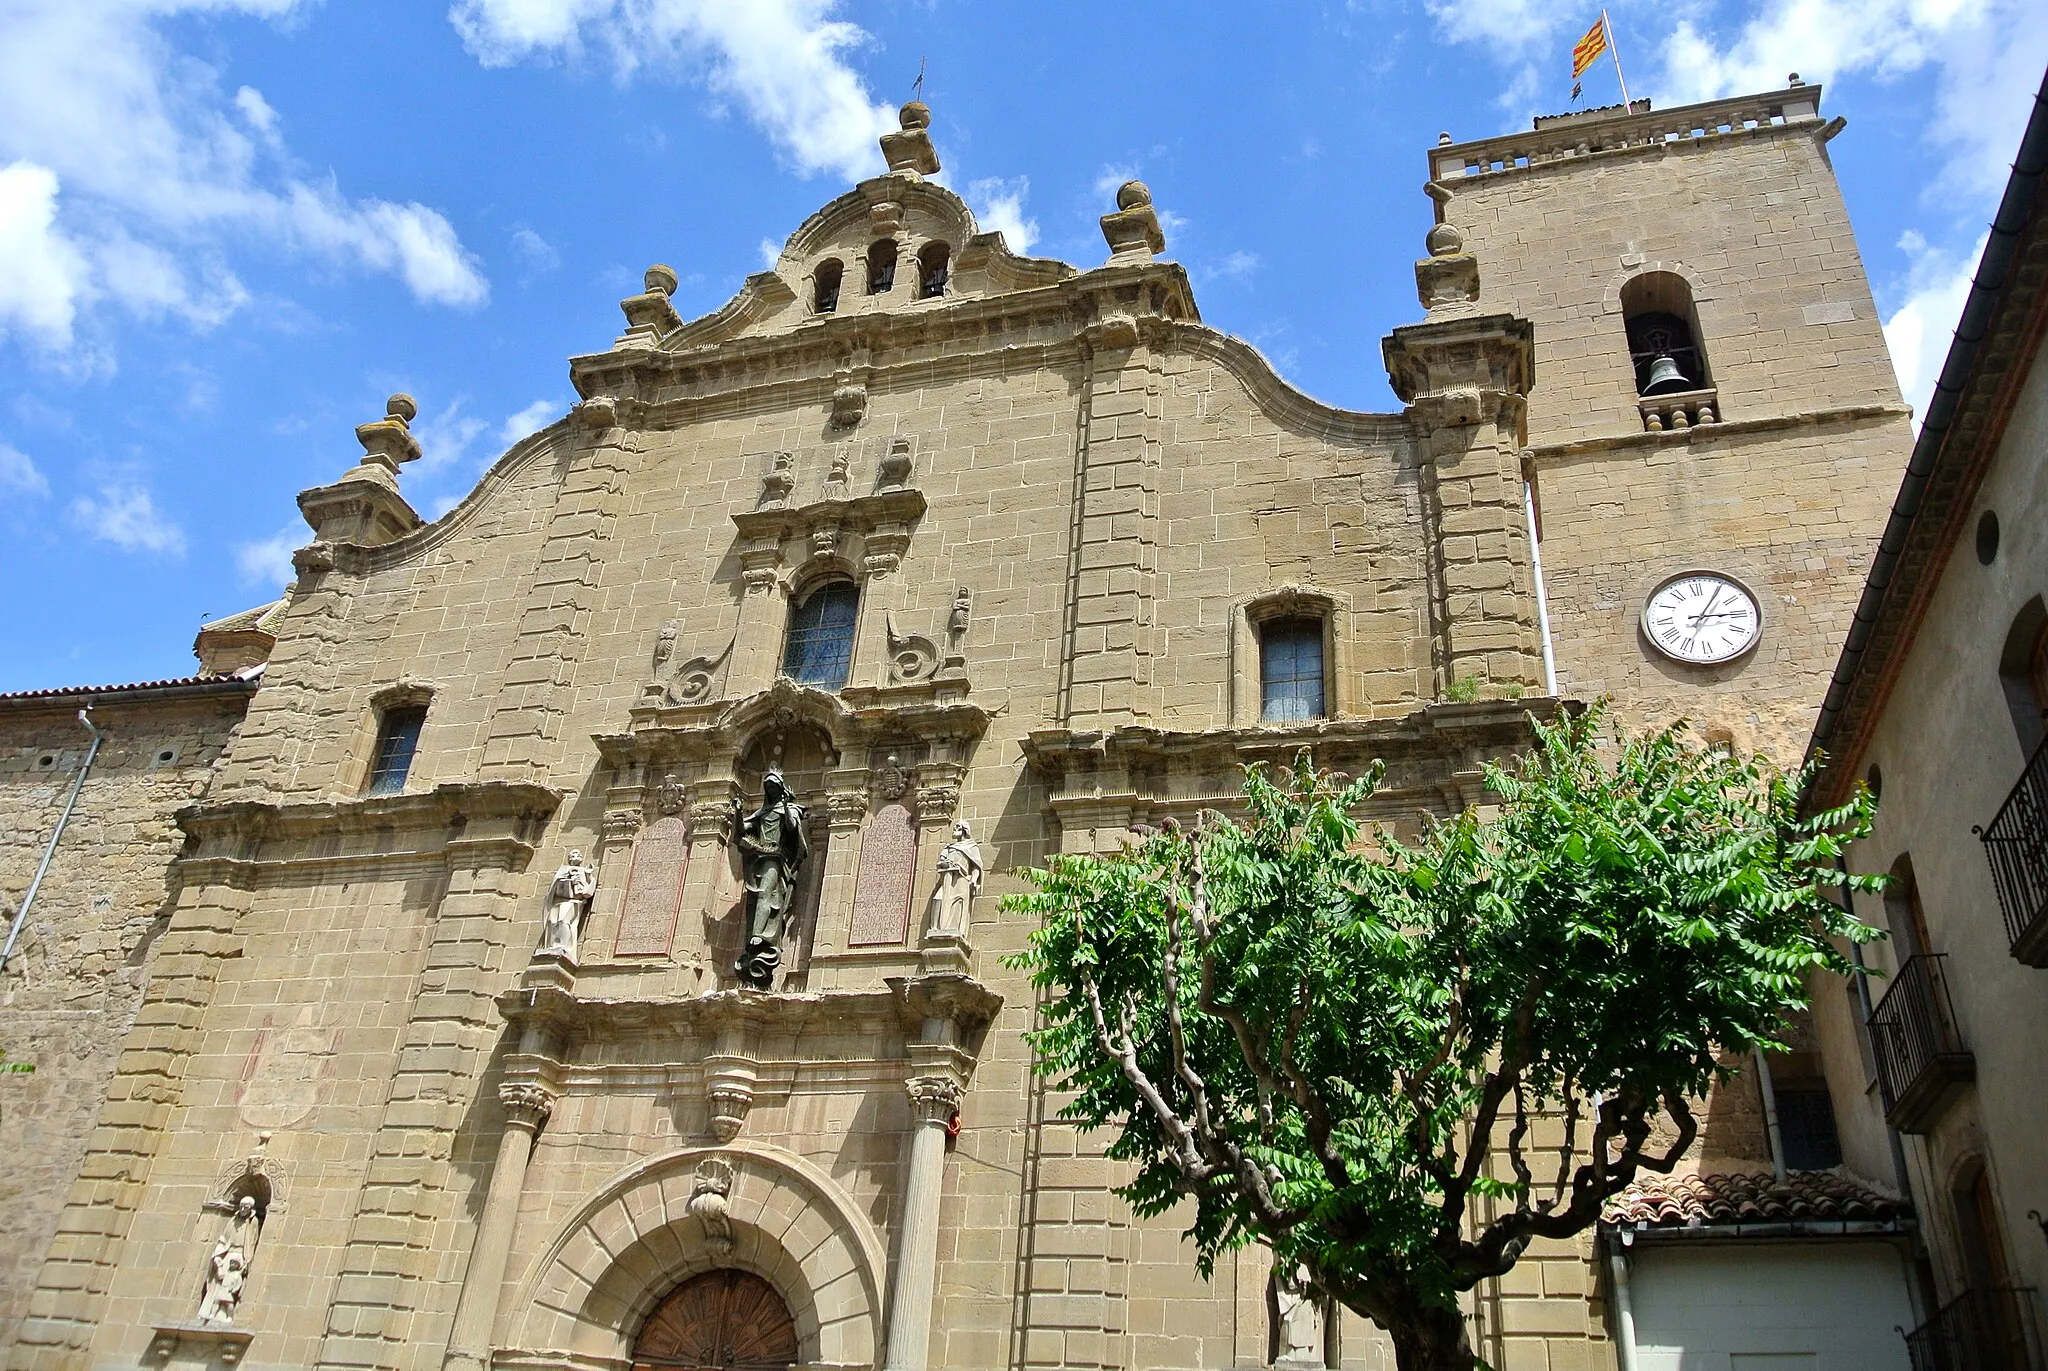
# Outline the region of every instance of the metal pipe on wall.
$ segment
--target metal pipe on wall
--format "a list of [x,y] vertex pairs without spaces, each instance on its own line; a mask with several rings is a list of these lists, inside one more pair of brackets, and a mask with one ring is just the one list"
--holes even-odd
[[56,849],[75,807],[83,784],[90,771],[103,739],[103,734],[89,719],[89,706],[78,711],[78,720],[93,735],[91,744],[34,876],[12,921],[4,948],[0,950],[0,973],[4,973],[30,909],[53,859]]
[[1538,614],[1546,695],[1554,698],[1558,692],[1550,622],[1548,613],[1533,495],[1533,482],[1525,480],[1524,486],[1526,523],[1531,555],[1533,580]]
[[1768,1060],[1762,1046],[1758,1045],[1753,1050],[1765,1117],[1769,1146],[1776,1183],[1783,1185],[1787,1178],[1787,1168],[1773,1078]]

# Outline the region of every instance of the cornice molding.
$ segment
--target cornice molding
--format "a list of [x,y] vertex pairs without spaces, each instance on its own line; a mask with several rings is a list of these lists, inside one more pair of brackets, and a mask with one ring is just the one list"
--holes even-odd
[[410,864],[508,865],[522,870],[564,795],[559,790],[526,782],[482,782],[443,783],[430,790],[386,796],[299,801],[231,800],[186,806],[174,816],[186,838],[186,850],[174,863],[182,878],[242,881],[261,873],[346,866],[381,867]]

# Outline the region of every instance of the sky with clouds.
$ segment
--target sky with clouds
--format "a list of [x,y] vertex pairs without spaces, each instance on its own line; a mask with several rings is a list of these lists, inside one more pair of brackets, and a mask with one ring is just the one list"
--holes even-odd
[[[1430,219],[1423,152],[1443,129],[1461,140],[1508,131],[1568,106],[1568,49],[1598,10],[1541,0],[1379,0],[1276,6],[1142,3],[981,6],[955,0],[482,0],[7,0],[0,4],[0,585],[0,690],[184,674],[198,623],[275,597],[306,534],[293,498],[354,463],[353,430],[401,388],[418,397],[424,459],[405,468],[405,491],[430,518],[452,506],[505,447],[567,410],[566,356],[607,347],[648,263],[673,264],[686,317],[717,309],[815,207],[882,166],[875,145],[923,63],[945,181],[1017,249],[1094,266],[1107,254],[1095,223],[1124,177],[1146,178],[1208,322],[1252,341],[1309,394],[1353,408],[1391,409],[1378,340],[1418,314],[1408,268]],[[2024,0],[1622,0],[1609,5],[1633,92],[1664,105],[1779,86],[1790,70],[1827,84],[1825,110],[1850,122],[1830,146],[1909,399],[1925,402],[2048,56],[2048,6]],[[1587,76],[1589,102],[1618,99],[1606,66]]]

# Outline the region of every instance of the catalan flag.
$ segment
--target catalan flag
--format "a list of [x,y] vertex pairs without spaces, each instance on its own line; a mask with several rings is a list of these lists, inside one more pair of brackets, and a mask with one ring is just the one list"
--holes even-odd
[[1575,85],[1587,69],[1591,67],[1597,59],[1607,51],[1606,21],[1604,11],[1601,19],[1578,41],[1573,51],[1572,75]]

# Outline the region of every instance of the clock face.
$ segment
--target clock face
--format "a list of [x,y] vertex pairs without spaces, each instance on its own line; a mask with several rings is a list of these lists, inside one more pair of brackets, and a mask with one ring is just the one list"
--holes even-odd
[[1758,640],[1761,625],[1758,605],[1748,592],[1729,578],[1706,572],[1689,572],[1666,582],[1651,593],[1642,615],[1643,630],[1653,645],[1669,657],[1688,664],[1709,665],[1730,661],[1751,649]]

